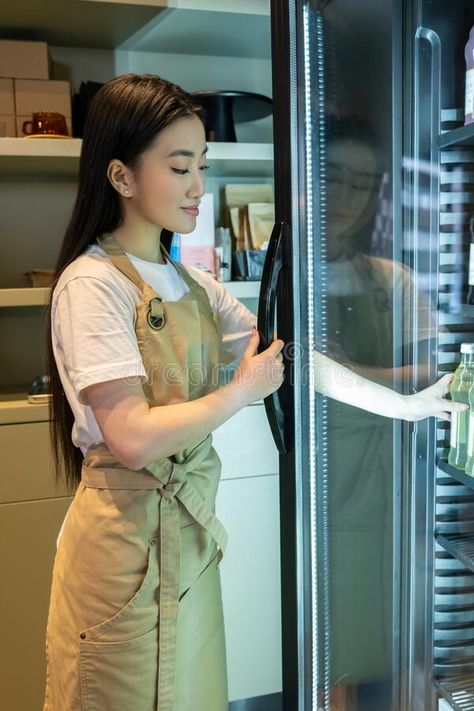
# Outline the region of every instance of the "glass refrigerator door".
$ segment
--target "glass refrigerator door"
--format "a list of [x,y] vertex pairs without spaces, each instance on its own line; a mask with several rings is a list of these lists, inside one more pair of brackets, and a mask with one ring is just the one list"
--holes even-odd
[[[291,354],[287,343],[288,376],[293,384],[295,420],[290,444],[281,452],[284,708],[356,711],[399,711],[400,574],[403,545],[400,501],[402,436],[401,424],[314,393],[329,386],[355,397],[362,408],[367,401],[357,373],[397,390],[403,387],[405,352],[410,343],[410,319],[403,307],[403,296],[413,288],[412,273],[402,261],[400,165],[401,83],[400,28],[392,0],[297,0],[293,2],[272,2],[275,146],[275,191],[277,220],[289,226],[291,250],[286,281],[292,280],[293,333],[279,315],[280,335],[293,338]],[[317,353],[323,354],[339,365],[331,370]],[[280,285],[277,301],[285,300]]]
[[[425,366],[430,378],[455,371],[459,363],[461,343],[474,343],[474,315],[468,292],[470,220],[474,213],[474,123],[464,123],[466,88],[466,60],[473,61],[472,46],[465,56],[465,49],[474,20],[473,0],[414,0],[406,6],[406,26],[410,42],[406,43],[407,64],[412,68],[406,82],[405,124],[405,239],[406,255],[416,275],[418,298],[431,303],[428,353],[420,359],[420,366]],[[474,481],[470,467],[465,474],[467,440],[467,415],[450,423],[441,420],[419,423],[413,434],[412,503],[413,531],[410,562],[411,575],[410,597],[412,604],[409,632],[410,666],[414,671],[407,692],[410,711],[441,708],[474,709]],[[420,354],[413,348],[413,358],[416,363]],[[468,391],[458,397],[467,398]]]

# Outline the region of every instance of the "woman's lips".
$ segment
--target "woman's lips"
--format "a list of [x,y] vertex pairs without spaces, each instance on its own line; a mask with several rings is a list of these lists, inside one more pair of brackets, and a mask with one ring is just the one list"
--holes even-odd
[[187,208],[182,208],[184,212],[191,216],[196,217],[199,215],[199,208],[197,207],[191,207]]

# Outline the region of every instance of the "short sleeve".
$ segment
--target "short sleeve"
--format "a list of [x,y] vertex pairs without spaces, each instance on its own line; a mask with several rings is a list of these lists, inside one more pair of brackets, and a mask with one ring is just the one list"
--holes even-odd
[[77,397],[82,403],[81,392],[87,387],[98,383],[119,379],[141,378],[146,381],[146,374],[135,334],[135,310],[132,300],[123,294],[119,287],[94,277],[78,277],[69,281],[54,298],[52,314],[52,330],[55,350],[62,362]]

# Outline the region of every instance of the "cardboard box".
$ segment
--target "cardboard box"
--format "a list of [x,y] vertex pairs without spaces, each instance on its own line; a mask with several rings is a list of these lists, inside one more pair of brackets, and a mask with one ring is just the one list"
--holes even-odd
[[4,115],[0,114],[0,137],[17,137],[15,117],[14,115]]
[[71,116],[71,96],[70,85],[68,81],[48,80],[25,80],[15,79],[14,84],[16,113],[18,117],[27,115],[30,119],[33,112],[40,111],[44,111],[59,112],[69,119]]
[[49,77],[49,61],[47,44],[43,42],[0,40],[0,76],[23,79],[36,79],[47,80]]
[[[26,121],[31,121],[33,115],[29,114],[30,115],[16,116],[16,135],[19,137],[23,137],[26,135],[23,131],[23,123]],[[66,117],[66,122],[69,136],[72,137],[72,121],[71,117]]]
[[13,116],[15,113],[14,92],[14,88],[13,79],[7,78],[0,78],[0,115],[8,115]]

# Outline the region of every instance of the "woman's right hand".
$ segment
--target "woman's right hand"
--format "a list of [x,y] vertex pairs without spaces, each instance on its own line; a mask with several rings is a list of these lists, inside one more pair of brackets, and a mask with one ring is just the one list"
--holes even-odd
[[245,405],[264,398],[278,390],[282,383],[284,370],[282,351],[284,344],[283,340],[277,339],[264,351],[257,355],[257,350],[260,338],[256,328],[249,340],[245,351],[240,361],[233,378],[230,384],[243,399]]
[[450,386],[454,376],[453,374],[446,374],[435,383],[416,394],[405,396],[408,406],[402,418],[411,421],[417,421],[432,416],[445,420],[450,421],[452,413],[459,413],[470,409],[468,405],[450,400],[445,397],[449,392]]

